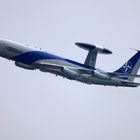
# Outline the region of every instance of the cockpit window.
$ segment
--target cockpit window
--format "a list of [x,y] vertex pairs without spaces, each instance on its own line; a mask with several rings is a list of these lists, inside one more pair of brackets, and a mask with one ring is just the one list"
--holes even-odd
[[7,50],[8,50],[15,53],[20,54],[22,53],[22,51],[18,49],[7,46],[5,46]]

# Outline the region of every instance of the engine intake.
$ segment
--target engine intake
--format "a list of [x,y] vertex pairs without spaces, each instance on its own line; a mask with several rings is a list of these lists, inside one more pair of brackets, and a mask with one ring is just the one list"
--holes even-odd
[[65,74],[65,76],[71,78],[78,77],[80,75],[78,73],[68,68],[63,68],[62,71],[63,74]]
[[18,67],[23,68],[29,70],[33,70],[35,69],[31,66],[20,62],[15,62],[15,65]]

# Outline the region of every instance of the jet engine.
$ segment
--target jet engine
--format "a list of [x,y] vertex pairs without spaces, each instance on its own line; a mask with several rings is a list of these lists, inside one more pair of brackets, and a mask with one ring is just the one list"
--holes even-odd
[[20,62],[15,62],[15,65],[18,67],[23,68],[29,70],[34,70],[34,68],[32,66],[24,64]]
[[80,75],[78,73],[68,68],[64,68],[63,67],[62,72],[66,77],[72,78],[77,77]]
[[96,78],[100,78],[106,80],[112,79],[111,78],[108,74],[107,76],[107,73],[105,73],[95,70],[93,74]]

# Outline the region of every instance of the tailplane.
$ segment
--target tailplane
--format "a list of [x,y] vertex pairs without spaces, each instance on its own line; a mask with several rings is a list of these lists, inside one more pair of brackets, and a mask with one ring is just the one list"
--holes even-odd
[[[140,51],[138,51],[134,56],[127,61],[124,65],[114,72],[114,73],[123,74],[121,75],[125,74],[124,75],[123,77],[130,81],[134,81],[134,80],[136,76],[135,75],[137,74],[140,67]],[[126,74],[126,78],[125,76]],[[130,75],[132,76],[129,76]]]

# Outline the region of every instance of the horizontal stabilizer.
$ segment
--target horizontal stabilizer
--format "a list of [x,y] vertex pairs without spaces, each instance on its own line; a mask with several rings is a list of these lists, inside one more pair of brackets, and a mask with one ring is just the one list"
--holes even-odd
[[119,76],[130,77],[140,78],[140,75],[128,74],[118,74]]
[[140,75],[131,74],[119,73],[107,73],[112,77],[118,76],[123,77],[129,77],[140,78]]
[[102,54],[112,54],[112,51],[109,50],[105,48],[101,48],[95,45],[88,44],[84,43],[75,43],[77,46],[85,50],[92,51],[93,49],[95,53],[96,52]]

